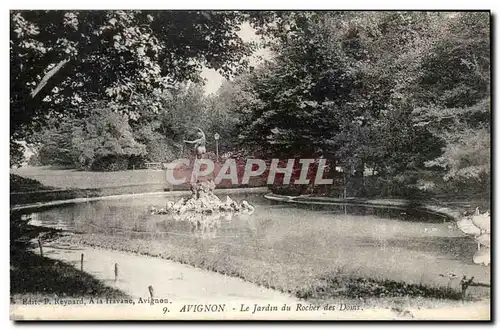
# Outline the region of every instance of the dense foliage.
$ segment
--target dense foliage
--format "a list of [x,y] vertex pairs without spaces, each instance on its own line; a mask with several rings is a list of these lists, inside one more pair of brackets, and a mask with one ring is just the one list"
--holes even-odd
[[[49,118],[57,118],[70,112],[79,112],[85,103],[100,101],[111,101],[120,105],[122,109],[131,112],[137,107],[157,110],[159,105],[156,97],[164,91],[186,81],[198,81],[202,66],[216,69],[227,76],[245,66],[251,47],[243,42],[237,33],[244,16],[239,12],[197,11],[44,11],[11,11],[10,46],[10,84],[11,88],[10,105],[10,136],[12,141],[30,139],[31,133],[40,129]],[[10,143],[13,154],[20,149],[20,144]]]
[[50,129],[44,130],[40,137],[42,142],[41,147],[38,151],[38,161],[43,165],[66,165],[82,169],[116,170],[129,168],[129,161],[136,157],[140,157],[146,155],[146,147],[135,140],[126,115],[113,111],[106,107],[100,107],[100,104],[90,104],[91,109],[86,110],[86,116],[82,118],[66,117],[59,122],[49,121]]
[[[490,189],[490,18],[487,12],[265,12],[114,12],[12,12],[11,65],[14,69],[11,102],[13,121],[11,138],[25,137],[26,130],[47,117],[50,129],[44,133],[39,156],[41,162],[71,163],[80,168],[93,168],[93,163],[127,158],[127,165],[139,161],[161,161],[179,157],[187,152],[182,140],[191,138],[196,126],[207,132],[209,152],[215,151],[213,134],[220,133],[219,153],[272,157],[325,157],[333,168],[342,168],[343,176],[331,170],[330,175],[346,183],[352,195],[413,195],[417,189],[430,191],[438,185],[446,192],[472,187],[481,193]],[[239,24],[246,20],[251,23],[274,56],[252,70],[242,72],[251,49],[236,34]],[[216,95],[205,96],[198,82],[201,64],[239,75],[223,83]],[[69,59],[57,73],[34,95],[43,79],[56,63]],[[89,101],[102,103],[92,112]],[[53,114],[63,114],[63,120]]]
[[386,189],[388,196],[400,193],[415,194],[407,187],[424,188],[436,182],[473,184],[483,192],[489,189],[490,63],[489,15],[484,13],[360,12],[278,12],[274,18],[275,25],[264,25],[261,31],[276,54],[274,60],[259,68],[248,79],[250,86],[245,90],[253,96],[248,98],[247,107],[240,107],[243,120],[240,126],[242,141],[249,146],[257,145],[273,154],[327,157],[333,162],[342,164],[346,173],[362,180],[349,180],[359,187],[353,188],[352,194],[366,194],[363,173],[366,167],[378,175],[370,178],[371,190],[379,194]]

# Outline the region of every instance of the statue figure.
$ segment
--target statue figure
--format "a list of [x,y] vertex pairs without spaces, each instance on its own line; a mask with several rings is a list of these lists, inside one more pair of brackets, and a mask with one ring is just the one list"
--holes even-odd
[[194,149],[196,158],[201,159],[206,152],[206,138],[205,134],[200,128],[196,128],[198,131],[197,136],[198,134],[198,139],[192,141],[184,140],[184,142],[190,144],[194,144]]

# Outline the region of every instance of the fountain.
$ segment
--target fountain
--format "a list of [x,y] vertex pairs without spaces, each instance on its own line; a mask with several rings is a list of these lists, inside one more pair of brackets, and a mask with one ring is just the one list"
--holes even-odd
[[196,213],[211,214],[228,212],[233,213],[239,213],[252,214],[255,209],[251,204],[244,200],[240,203],[231,199],[228,195],[224,201],[218,198],[214,193],[216,186],[212,179],[203,182],[197,181],[191,184],[191,196],[188,198],[182,198],[176,202],[168,201],[166,204],[165,208],[159,209],[152,207],[150,210],[152,214],[177,214]]
[[[199,213],[207,215],[222,213],[239,213],[252,214],[255,208],[246,201],[242,201],[241,204],[233,200],[227,195],[225,201],[221,201],[214,193],[216,185],[212,177],[204,181],[200,181],[193,172],[193,176],[190,188],[191,192],[190,198],[182,198],[175,203],[170,201],[167,202],[165,208],[157,209],[153,206],[150,210],[151,215],[160,214],[185,215]],[[200,128],[196,128],[198,138],[192,141],[184,140],[184,143],[194,144],[194,155],[196,159],[203,159],[206,152],[206,135]]]

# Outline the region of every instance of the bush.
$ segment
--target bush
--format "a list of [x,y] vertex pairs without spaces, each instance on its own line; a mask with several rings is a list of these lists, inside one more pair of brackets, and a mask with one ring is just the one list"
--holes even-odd
[[310,186],[308,185],[294,185],[296,184],[288,185],[274,184],[269,187],[272,192],[272,193],[280,195],[297,196],[305,194],[310,190]]
[[92,163],[91,168],[92,171],[116,171],[127,170],[129,167],[129,158],[127,157],[116,156],[107,156],[99,158]]
[[409,199],[419,199],[424,198],[424,194],[429,197],[429,192],[425,192],[419,189],[417,185],[419,177],[418,174],[398,175],[391,177],[382,177],[372,176],[364,178],[363,197],[375,198],[376,197],[395,197]]
[[34,153],[36,154],[31,155],[29,159],[28,160],[27,164],[31,166],[43,166],[38,155],[38,154]]

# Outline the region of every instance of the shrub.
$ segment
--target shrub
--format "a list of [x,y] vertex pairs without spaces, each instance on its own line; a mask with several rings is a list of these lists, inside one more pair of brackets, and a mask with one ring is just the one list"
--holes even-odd
[[127,170],[129,165],[129,161],[128,157],[122,157],[112,155],[114,156],[107,156],[99,158],[94,161],[91,166],[91,170],[96,171],[114,171]]

